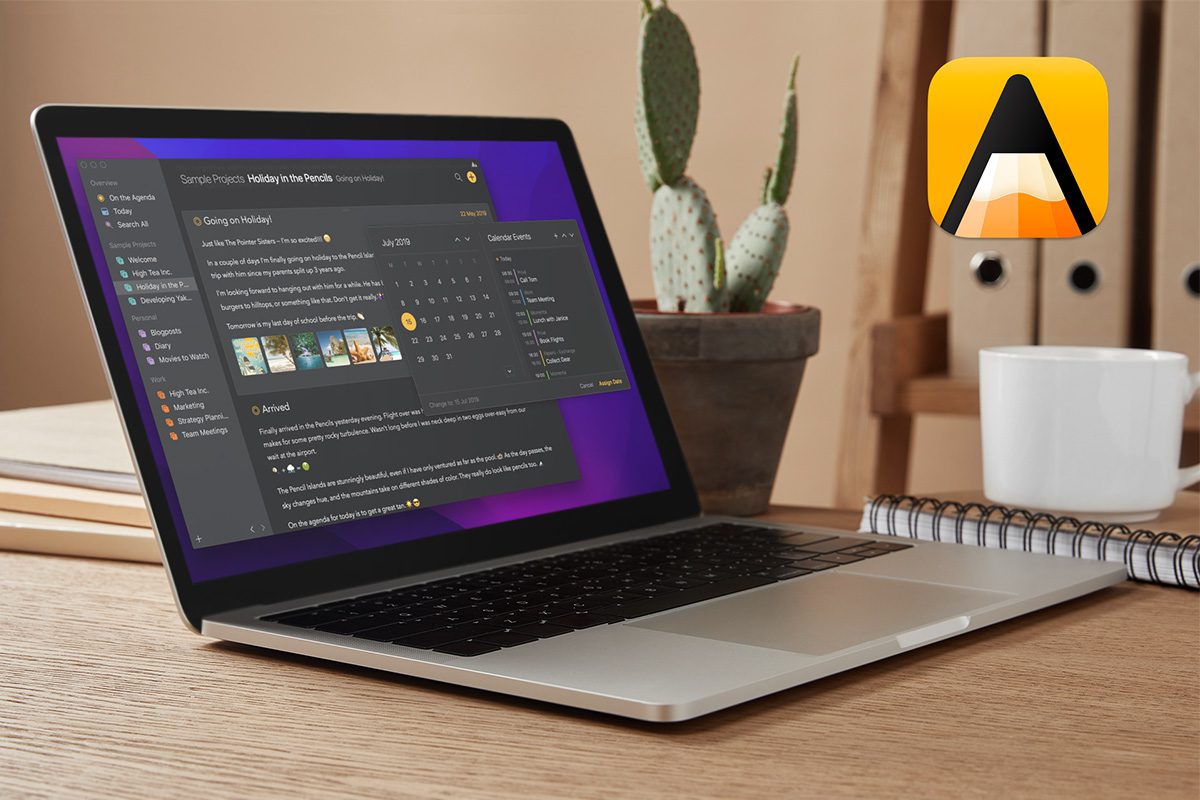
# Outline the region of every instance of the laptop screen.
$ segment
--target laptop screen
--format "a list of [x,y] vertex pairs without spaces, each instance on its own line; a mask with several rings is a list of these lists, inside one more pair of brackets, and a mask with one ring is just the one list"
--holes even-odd
[[668,478],[636,386],[563,161],[555,142],[59,138],[59,145],[131,379],[191,575],[198,582],[669,489]]

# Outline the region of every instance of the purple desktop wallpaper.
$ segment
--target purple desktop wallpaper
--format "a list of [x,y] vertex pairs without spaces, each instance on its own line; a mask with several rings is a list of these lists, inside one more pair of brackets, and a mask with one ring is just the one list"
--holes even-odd
[[[669,483],[616,326],[613,330],[631,382],[632,390],[557,400],[582,476],[580,480],[393,515],[287,533],[197,550],[192,547],[146,396],[138,391],[137,401],[158,472],[163,476],[168,501],[192,580],[198,582],[263,569],[667,489]],[[611,303],[600,280],[594,253],[555,142],[180,139],[126,138],[60,138],[58,142],[87,236],[94,267],[100,268],[106,303],[119,332],[123,330],[118,299],[105,269],[103,252],[89,210],[76,160],[84,158],[467,158],[479,161],[488,183],[498,221],[576,219],[612,323]],[[128,376],[136,387],[142,386],[131,344],[123,334],[118,337]]]

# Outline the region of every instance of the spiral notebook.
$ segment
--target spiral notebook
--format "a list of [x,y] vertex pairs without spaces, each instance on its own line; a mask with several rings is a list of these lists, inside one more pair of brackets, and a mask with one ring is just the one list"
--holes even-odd
[[91,490],[140,495],[140,489],[122,431],[119,415],[111,400],[13,410],[0,413],[0,476],[17,480],[87,488]]
[[[962,499],[941,500],[903,495],[881,495],[866,501],[859,532],[1005,549],[1014,549],[1124,564],[1131,579],[1200,590],[1200,503],[1195,496],[1184,496],[1150,528],[1136,525],[1109,524]],[[1184,532],[1166,530],[1166,525],[1180,527]]]

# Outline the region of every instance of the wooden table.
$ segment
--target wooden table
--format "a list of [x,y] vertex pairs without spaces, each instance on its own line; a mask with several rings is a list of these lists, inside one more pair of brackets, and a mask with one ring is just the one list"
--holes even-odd
[[[1045,611],[686,723],[661,727],[209,641],[185,631],[177,617],[161,567],[0,552],[0,797],[51,796],[255,797],[266,796],[580,797],[687,796],[915,796],[1196,797],[1200,791],[1200,593],[1128,583]],[[773,518],[853,527],[858,513],[779,509]]]

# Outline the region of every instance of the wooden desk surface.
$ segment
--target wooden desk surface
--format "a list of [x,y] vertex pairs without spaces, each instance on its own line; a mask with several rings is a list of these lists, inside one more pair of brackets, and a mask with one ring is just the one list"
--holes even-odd
[[[240,797],[283,796],[563,797],[852,795],[1139,796],[1195,798],[1200,792],[1200,593],[1128,583],[1057,607],[686,723],[661,727],[205,640],[185,630],[177,618],[162,569],[155,566],[0,552],[0,796]],[[773,517],[853,527],[858,513],[791,509]]]

